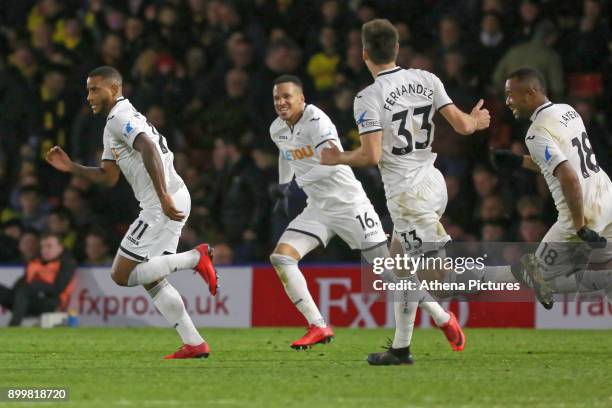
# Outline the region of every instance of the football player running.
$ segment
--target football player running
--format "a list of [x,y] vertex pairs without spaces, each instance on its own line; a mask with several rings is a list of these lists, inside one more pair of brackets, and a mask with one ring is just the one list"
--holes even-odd
[[[378,216],[359,182],[347,165],[324,166],[320,164],[320,150],[331,143],[341,152],[342,148],[335,126],[325,113],[312,104],[306,104],[300,79],[291,75],[282,75],[276,79],[273,91],[274,106],[278,117],[270,126],[270,136],[279,149],[279,185],[286,190],[295,175],[296,184],[303,189],[308,197],[307,206],[287,227],[270,257],[271,262],[283,284],[288,296],[308,322],[309,327],[305,335],[292,343],[291,347],[298,349],[306,348],[318,343],[327,343],[334,335],[312,298],[303,275],[298,266],[299,261],[307,254],[320,245],[325,247],[333,236],[337,235],[353,249],[359,249],[367,263],[372,264],[374,259],[388,257],[387,239]],[[436,302],[431,301],[426,292],[416,294],[423,300],[422,307],[431,314],[454,347],[458,338],[463,338],[463,334],[455,319]],[[389,364],[412,364],[410,352],[389,361]],[[392,271],[386,271],[384,278],[390,282],[396,278]]]
[[612,297],[612,266],[608,264],[612,259],[612,246],[607,245],[607,240],[612,238],[612,184],[607,174],[599,166],[581,117],[571,105],[551,102],[547,99],[544,79],[539,72],[530,68],[522,68],[510,74],[505,84],[506,102],[516,119],[528,119],[532,122],[526,134],[525,141],[529,154],[521,156],[505,150],[492,151],[493,164],[500,169],[513,170],[523,167],[543,175],[554,200],[558,213],[557,220],[547,233],[534,254],[527,256],[523,263],[524,267],[517,278],[533,288],[539,301],[547,309],[553,308],[553,293],[572,293],[605,290],[610,301]]
[[180,234],[190,212],[191,202],[189,193],[183,181],[173,167],[173,152],[168,148],[165,139],[129,101],[122,96],[122,76],[114,67],[102,66],[90,72],[87,79],[88,102],[94,114],[106,115],[106,124],[104,130],[102,159],[99,167],[86,167],[76,163],[58,146],[51,148],[47,154],[46,160],[58,170],[75,174],[96,183],[112,186],[118,181],[121,171],[130,184],[141,207],[140,215],[132,224],[121,242],[112,266],[112,279],[120,286],[144,286],[159,311],[177,331],[183,344],[176,352],[166,356],[167,359],[208,357],[211,349],[198,332],[186,310],[180,294],[165,278],[171,273],[179,270],[195,269],[206,282],[212,295],[217,293],[217,276],[212,261],[212,248],[207,244],[202,244],[189,251],[176,254]]
[[[431,149],[434,133],[433,115],[439,111],[457,133],[468,135],[488,127],[490,120],[489,112],[482,108],[483,100],[479,101],[468,115],[455,106],[447,94],[441,81],[432,73],[416,69],[403,69],[395,64],[399,47],[397,30],[388,20],[376,19],[362,25],[363,58],[375,81],[356,96],[354,104],[354,113],[361,138],[361,146],[356,150],[343,152],[334,145],[321,151],[321,164],[360,166],[378,165],[384,184],[388,208],[394,224],[394,229],[391,246],[391,254],[406,254],[410,256],[445,257],[444,247],[451,239],[439,221],[447,204],[447,191],[443,176],[434,166],[436,155]],[[409,354],[416,304],[405,304],[395,303],[396,328],[394,341],[387,351],[369,354],[368,360],[371,365],[384,365],[391,364]],[[453,345],[453,350],[463,350],[466,337],[458,330]],[[458,325],[452,311],[447,321],[435,320],[438,325]]]

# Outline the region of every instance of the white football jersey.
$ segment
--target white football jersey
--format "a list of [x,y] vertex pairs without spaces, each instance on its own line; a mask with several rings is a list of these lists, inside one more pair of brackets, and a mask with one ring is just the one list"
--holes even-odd
[[433,165],[437,155],[430,150],[434,135],[434,126],[432,119],[434,113],[443,107],[452,103],[438,77],[431,73],[423,70],[396,67],[379,73],[375,81],[356,96],[354,103],[354,113],[360,135],[383,130],[382,155],[379,164],[387,199],[403,192],[409,191],[414,184],[420,181]]
[[527,132],[525,140],[532,160],[539,166],[553,197],[558,213],[558,220],[569,229],[573,229],[572,217],[564,197],[559,180],[553,175],[554,171],[561,163],[568,161],[578,176],[582,189],[584,212],[587,224],[591,228],[599,232],[612,221],[610,217],[610,210],[612,202],[612,184],[607,174],[599,167],[583,122],[579,114],[570,106],[566,104],[555,104],[547,102],[534,111],[530,119],[532,123]]
[[356,179],[350,167],[345,165],[325,166],[320,164],[320,152],[331,140],[341,151],[343,149],[338,137],[336,128],[328,116],[321,110],[313,105],[307,104],[303,114],[292,130],[284,120],[278,118],[270,125],[270,136],[279,149],[279,184],[290,182],[295,173],[297,184],[304,190],[308,197],[308,204],[324,209],[334,210],[343,205],[352,205],[368,200],[360,182]]
[[164,136],[158,133],[154,126],[149,123],[144,115],[138,112],[128,100],[120,97],[108,115],[103,138],[104,148],[101,160],[114,160],[120,168],[123,174],[133,189],[136,198],[139,202],[142,209],[159,208],[160,203],[151,179],[145,167],[141,154],[133,146],[134,141],[139,134],[143,133],[155,143],[163,164],[166,187],[169,194],[173,194],[185,184],[173,167],[173,154],[168,147]]

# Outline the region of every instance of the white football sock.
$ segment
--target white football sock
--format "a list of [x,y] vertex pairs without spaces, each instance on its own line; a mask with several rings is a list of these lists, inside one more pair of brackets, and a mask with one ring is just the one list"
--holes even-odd
[[182,298],[176,289],[165,279],[164,279],[154,287],[147,291],[152,298],[156,307],[171,325],[176,329],[182,340],[183,344],[196,345],[203,343],[203,339],[195,327],[190,317],[187,313]]
[[128,279],[128,287],[149,284],[164,278],[173,272],[185,269],[193,269],[197,264],[200,258],[200,253],[195,249],[180,253],[153,257],[146,262],[138,264],[132,271]]
[[409,347],[411,341],[417,308],[418,306],[418,302],[411,301],[403,302],[395,300],[394,304],[395,320],[396,324],[394,338],[392,345],[394,349]]
[[283,284],[286,292],[288,296],[297,308],[307,320],[310,325],[314,325],[320,327],[326,327],[327,325],[316,305],[308,289],[306,281],[302,273],[298,267],[298,261],[289,256],[277,254],[271,254],[270,259],[272,264]]
[[442,307],[439,303],[434,300],[429,301],[424,301],[419,304],[422,310],[426,312],[431,316],[435,323],[438,327],[448,322],[450,318],[450,314],[446,311]]

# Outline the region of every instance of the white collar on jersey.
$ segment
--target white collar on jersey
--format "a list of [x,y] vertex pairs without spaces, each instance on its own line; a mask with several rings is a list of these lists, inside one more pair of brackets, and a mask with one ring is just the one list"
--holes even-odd
[[534,122],[538,114],[543,110],[552,106],[553,106],[553,103],[549,101],[547,101],[538,107],[532,114],[529,121]]
[[121,96],[116,99],[116,103],[115,104],[110,111],[107,116],[107,121],[111,118],[113,113],[117,107],[119,102],[126,100],[128,100],[123,96]]
[[379,72],[377,75],[377,77],[383,76],[384,75],[389,74],[402,70],[402,68],[398,66],[396,66]]

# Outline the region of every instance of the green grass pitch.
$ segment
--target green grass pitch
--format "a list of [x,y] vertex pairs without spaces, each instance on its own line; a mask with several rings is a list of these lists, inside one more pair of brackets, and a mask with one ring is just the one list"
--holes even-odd
[[612,407],[612,331],[572,331],[492,329],[466,330],[468,341],[465,352],[452,352],[439,330],[415,330],[412,349],[416,362],[414,366],[388,367],[369,367],[365,361],[366,353],[380,350],[392,330],[338,329],[333,343],[306,351],[294,351],[287,346],[304,332],[300,329],[201,329],[213,349],[209,359],[163,361],[161,357],[178,347],[178,337],[172,329],[63,328],[59,329],[0,329],[0,386],[38,387],[65,386],[70,388],[70,403],[8,403],[1,406],[113,407],[117,406],[156,407],[392,407]]

